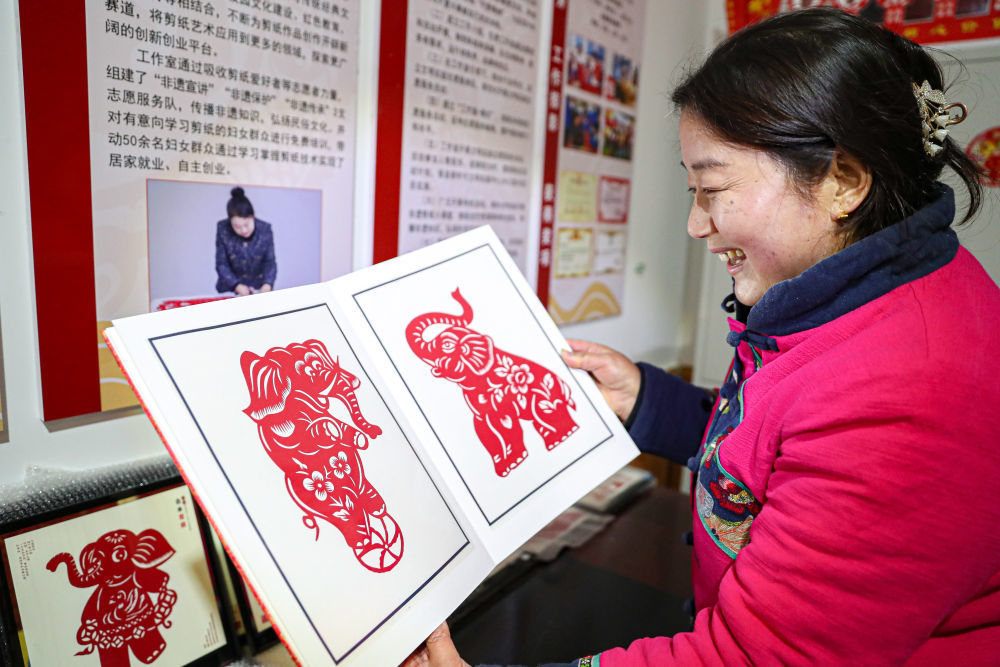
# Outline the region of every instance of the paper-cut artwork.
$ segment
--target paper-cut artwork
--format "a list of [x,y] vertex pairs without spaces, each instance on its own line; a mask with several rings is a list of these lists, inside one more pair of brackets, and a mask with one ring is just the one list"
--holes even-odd
[[424,313],[412,319],[406,329],[406,339],[415,355],[430,366],[432,375],[450,380],[461,387],[465,401],[472,413],[475,432],[491,458],[498,476],[505,477],[528,456],[520,420],[529,421],[542,439],[547,450],[552,450],[579,428],[569,410],[576,408],[568,384],[554,373],[538,363],[496,348],[492,338],[467,327],[473,320],[473,310],[457,288],[451,295],[463,309],[460,315],[437,312]]
[[[361,564],[373,572],[384,572],[393,568],[403,555],[403,534],[380,495],[365,476],[359,452],[383,432],[381,428],[367,421],[361,412],[355,393],[361,381],[333,359],[323,343],[315,339],[269,349],[263,357],[246,350],[241,357],[241,365],[251,399],[244,412],[257,423],[260,440],[272,460],[284,473],[287,493],[304,513],[303,523],[319,535],[319,519],[325,520],[339,530]],[[348,424],[330,414],[330,396],[345,404],[354,424]]]
[[76,641],[85,648],[75,655],[90,655],[96,646],[102,667],[130,667],[129,650],[141,663],[150,664],[163,653],[167,643],[158,628],[170,628],[169,618],[177,599],[176,592],[167,587],[169,575],[157,567],[176,553],[161,533],[151,528],[137,534],[121,528],[105,534],[81,550],[78,567],[71,554],[64,552],[56,554],[47,563],[48,570],[55,572],[60,564],[65,563],[70,584],[79,588],[97,587],[84,606]]

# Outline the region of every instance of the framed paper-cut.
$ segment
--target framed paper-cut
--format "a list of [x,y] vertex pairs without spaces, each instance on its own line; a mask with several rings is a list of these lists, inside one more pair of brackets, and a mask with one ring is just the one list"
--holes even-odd
[[3,623],[6,647],[5,664],[101,666],[215,664],[236,654],[214,587],[217,563],[208,557],[206,526],[197,518],[195,503],[186,485],[177,484],[124,502],[101,504],[37,524],[13,529],[9,523],[0,538],[4,567]]
[[236,565],[226,553],[216,532],[212,529],[212,542],[220,562],[225,564],[221,569],[228,601],[232,610],[236,635],[241,642],[245,642],[250,653],[255,654],[279,641],[268,617],[243,579]]
[[558,513],[638,453],[586,372],[569,370],[558,353],[566,344],[496,235],[486,226],[329,282],[117,320],[105,336],[255,599],[292,655],[302,664],[398,664],[506,557]]

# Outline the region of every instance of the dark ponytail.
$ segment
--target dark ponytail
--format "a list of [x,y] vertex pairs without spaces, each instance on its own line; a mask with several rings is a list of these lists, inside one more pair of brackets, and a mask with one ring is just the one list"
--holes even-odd
[[227,204],[227,217],[231,218],[236,217],[246,218],[254,216],[254,208],[241,187],[234,187],[231,191],[231,198]]
[[677,107],[701,117],[723,141],[764,150],[785,167],[801,191],[808,192],[825,177],[837,149],[850,154],[872,169],[872,188],[865,200],[843,223],[848,244],[899,221],[936,199],[939,193],[938,181],[946,164],[954,170],[969,192],[965,222],[979,210],[982,198],[981,169],[950,136],[935,157],[924,151],[920,112],[912,88],[926,80],[933,88],[944,89],[941,70],[926,50],[911,41],[873,23],[830,7],[783,13],[737,32],[719,45],[702,64],[675,89],[671,98]]

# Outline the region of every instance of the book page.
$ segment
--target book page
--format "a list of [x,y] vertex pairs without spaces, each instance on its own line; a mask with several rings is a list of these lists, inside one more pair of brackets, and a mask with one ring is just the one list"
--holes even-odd
[[586,372],[568,369],[558,353],[568,345],[491,229],[483,227],[329,282],[334,304],[394,396],[432,462],[456,497],[495,561],[499,562],[580,497],[639,454],[636,448]]
[[392,395],[357,354],[357,342],[328,304],[329,286],[320,284],[115,321],[107,336],[188,483],[287,646],[302,664],[397,664],[445,618],[494,566],[451,494],[428,469]]

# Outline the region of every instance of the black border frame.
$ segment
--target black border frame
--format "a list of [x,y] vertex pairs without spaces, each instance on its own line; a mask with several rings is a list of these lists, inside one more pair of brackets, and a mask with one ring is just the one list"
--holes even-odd
[[[322,302],[273,313],[150,337],[148,342],[170,380],[222,476],[271,560],[272,565],[280,575],[298,605],[300,610],[333,663],[338,664],[349,656],[425,588],[462,553],[471,546],[471,540],[438,487],[434,479],[404,430],[400,425],[397,416],[389,407],[384,396],[362,365],[354,347],[327,303]],[[156,341],[168,338],[238,325],[318,308],[325,309],[356,361],[359,373],[373,388],[432,485],[447,509],[465,542],[393,610],[340,656],[335,655],[304,606],[250,514],[197,419],[188,401],[156,346]],[[293,654],[293,659],[300,663],[300,657]]]
[[[0,580],[0,659],[4,665],[28,665],[30,657],[26,657],[21,649],[20,634],[23,630],[17,621],[17,602],[11,578],[9,560],[5,545],[5,539],[30,531],[116,507],[122,504],[186,486],[178,473],[167,478],[135,485],[107,495],[94,495],[76,503],[43,511],[21,518],[7,519],[0,523],[0,564],[4,568]],[[222,579],[221,564],[211,546],[208,523],[198,507],[194,492],[188,487],[192,500],[192,508],[207,565],[225,640],[225,644],[188,664],[197,667],[221,664],[240,657],[231,611],[226,603],[227,596],[220,586]]]
[[606,430],[606,436],[561,468],[555,471],[546,479],[495,517],[491,519],[482,508],[478,499],[449,452],[437,430],[424,411],[406,378],[400,371],[381,338],[369,319],[365,309],[358,300],[358,296],[442,265],[486,248],[524,305],[525,309],[535,323],[542,339],[546,340],[559,357],[559,350],[552,344],[535,314],[529,306],[514,280],[489,243],[484,243],[442,260],[358,291],[352,294],[354,302],[399,378],[407,390],[425,422],[433,433],[438,445],[445,454],[463,485],[487,524],[492,526],[532,495],[602,445],[614,439],[614,433],[564,362],[565,375],[563,379],[575,387],[578,396],[583,396],[590,407]]

